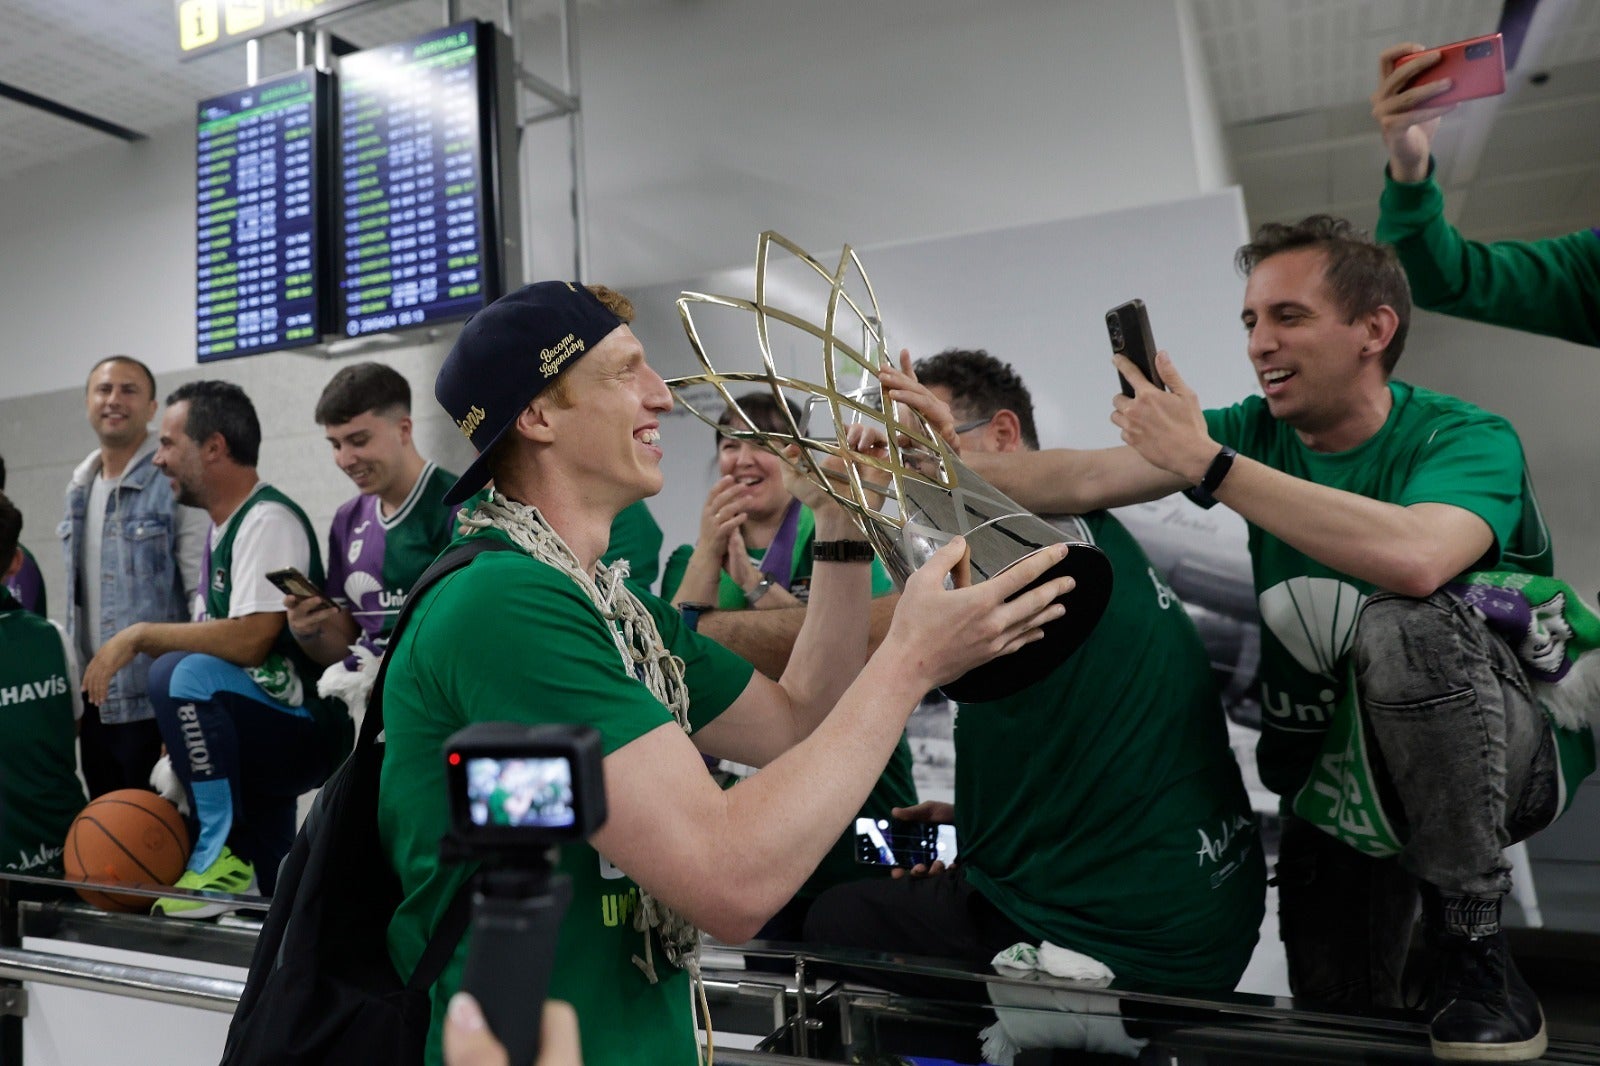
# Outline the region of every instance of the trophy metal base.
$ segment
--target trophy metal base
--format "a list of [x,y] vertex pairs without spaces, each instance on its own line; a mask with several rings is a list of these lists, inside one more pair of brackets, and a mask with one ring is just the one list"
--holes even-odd
[[1108,605],[1113,585],[1113,572],[1107,556],[1093,545],[1073,542],[1066,557],[1022,591],[1028,591],[1061,576],[1073,576],[1077,586],[1056,601],[1066,604],[1066,614],[1043,627],[1044,637],[1008,655],[993,660],[940,687],[945,697],[959,703],[981,703],[1011,696],[1046,677],[1088,640]]

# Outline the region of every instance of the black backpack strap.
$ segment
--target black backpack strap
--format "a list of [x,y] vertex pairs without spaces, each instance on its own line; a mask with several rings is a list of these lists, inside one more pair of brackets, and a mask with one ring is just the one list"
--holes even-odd
[[407,990],[430,989],[438,979],[465,933],[471,914],[472,881],[468,879],[456,892],[447,911],[434,932],[406,985]]
[[[512,546],[496,537],[480,536],[445,552],[428,567],[412,587],[387,641],[386,649],[396,648],[403,627],[410,618],[414,605],[419,602],[424,592],[443,577],[465,566],[477,556],[487,551],[511,550]],[[360,734],[355,745],[358,749],[374,744],[383,727],[382,698],[383,684],[390,662],[390,656],[385,654],[380,663],[379,671],[372,686]]]
[[[453,954],[466,929],[471,913],[471,882],[467,881],[458,889],[406,985],[408,989],[426,989],[434,984]],[[483,552],[511,549],[511,545],[495,537],[483,536],[469,541],[441,555],[428,567],[413,586],[389,636],[387,648],[396,648],[401,631],[424,592],[444,576],[462,568]],[[371,691],[356,748],[374,745],[383,727],[382,700],[383,685],[391,657],[385,653]]]

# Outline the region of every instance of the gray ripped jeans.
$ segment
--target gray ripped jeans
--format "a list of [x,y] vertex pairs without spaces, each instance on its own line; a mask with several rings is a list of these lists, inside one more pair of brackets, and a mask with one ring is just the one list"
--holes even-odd
[[1449,593],[1438,592],[1423,600],[1379,592],[1367,602],[1359,619],[1352,654],[1380,796],[1406,847],[1397,858],[1370,859],[1299,819],[1286,818],[1277,869],[1281,928],[1289,963],[1291,987],[1297,997],[1360,1008],[1402,1006],[1401,977],[1416,912],[1419,881],[1438,891],[1446,927],[1480,936],[1497,928],[1497,903],[1512,883],[1503,848],[1549,824],[1557,812],[1555,752],[1546,720],[1510,647]]

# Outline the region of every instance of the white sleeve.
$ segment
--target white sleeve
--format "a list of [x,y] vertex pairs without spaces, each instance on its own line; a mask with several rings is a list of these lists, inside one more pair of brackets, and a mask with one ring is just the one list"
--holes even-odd
[[67,636],[65,628],[51,619],[51,624],[56,630],[61,640],[66,667],[68,684],[75,720],[81,719],[84,710],[81,689],[81,669],[73,643]]
[[234,539],[230,570],[231,588],[228,617],[236,618],[258,613],[284,613],[283,593],[264,577],[268,571],[291,566],[310,576],[311,545],[299,520],[288,508],[275,502],[267,501],[258,504],[243,516],[240,527]]
[[192,602],[201,586],[200,570],[206,542],[211,526],[210,516],[203,510],[182,505],[175,505],[176,534],[175,539],[175,560],[182,583],[186,602]]

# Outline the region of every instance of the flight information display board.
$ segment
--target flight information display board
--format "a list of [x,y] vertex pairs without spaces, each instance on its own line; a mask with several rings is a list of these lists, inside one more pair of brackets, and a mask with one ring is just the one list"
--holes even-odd
[[323,325],[319,227],[323,198],[320,186],[329,92],[326,76],[307,69],[199,103],[197,150],[197,350],[201,363],[320,342]]
[[469,22],[441,29],[415,39],[345,56],[340,65],[338,164],[334,183],[341,212],[335,254],[337,331],[349,338],[466,317],[500,295],[498,188],[503,180],[498,173],[496,35],[487,24]]

